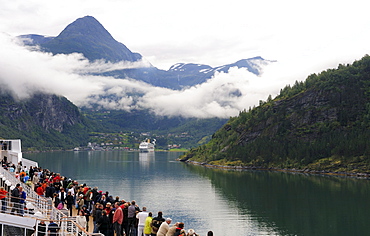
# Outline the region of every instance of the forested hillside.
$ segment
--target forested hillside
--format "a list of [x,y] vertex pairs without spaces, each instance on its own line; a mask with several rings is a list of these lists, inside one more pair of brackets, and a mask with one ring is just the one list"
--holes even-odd
[[97,111],[90,109],[81,109],[87,117],[101,127],[98,131],[103,132],[108,132],[112,133],[117,132],[124,132],[128,133],[132,132],[139,133],[150,133],[152,137],[157,140],[156,147],[160,149],[166,149],[169,144],[181,144],[181,147],[186,148],[195,147],[210,140],[211,135],[226,123],[228,119],[212,118],[204,119],[176,117],[157,116],[145,110],[133,110],[129,112],[121,110],[105,110]]
[[240,113],[238,117],[231,118],[223,127],[214,134],[211,141],[206,144],[193,149],[184,156],[183,161],[187,159],[215,164],[242,165],[264,167],[291,168],[355,172],[370,172],[370,56],[366,56],[350,65],[339,65],[337,69],[330,69],[319,74],[312,74],[303,82],[296,82],[294,86],[288,86],[281,90],[279,95],[274,100],[270,97],[265,101],[261,101],[259,106]]
[[68,148],[72,148],[79,145],[86,145],[89,139],[89,132],[93,131],[93,126],[91,121],[86,119],[79,111],[78,108],[64,97],[54,95],[42,94],[33,95],[31,98],[23,100],[17,100],[8,94],[1,94],[0,113],[0,137],[4,139],[21,139],[23,148],[27,151],[34,150],[55,150]]

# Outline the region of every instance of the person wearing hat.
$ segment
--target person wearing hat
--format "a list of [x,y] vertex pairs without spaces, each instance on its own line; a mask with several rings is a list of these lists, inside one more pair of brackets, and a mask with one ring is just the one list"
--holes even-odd
[[188,236],[198,236],[198,234],[196,234],[194,229],[189,229],[187,235]]
[[109,201],[108,203],[107,201],[106,206],[104,210],[106,210],[107,214],[108,215],[109,215],[111,210],[112,210],[112,205]]
[[172,220],[171,218],[167,218],[160,226],[157,232],[157,236],[166,236],[167,232],[168,232],[170,227],[169,228],[169,224],[171,224]]
[[84,197],[83,199],[84,195],[82,194],[80,194],[78,198],[76,206],[77,206],[77,210],[78,210],[77,214],[79,214],[79,212],[85,204],[84,203]]

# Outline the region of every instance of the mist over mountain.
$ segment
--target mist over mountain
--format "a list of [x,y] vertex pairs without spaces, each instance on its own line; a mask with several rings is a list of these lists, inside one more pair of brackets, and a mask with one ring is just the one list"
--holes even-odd
[[[20,105],[31,100],[36,103],[38,94],[46,93],[66,98],[79,108],[93,126],[84,129],[85,134],[94,130],[109,132],[154,132],[163,136],[171,132],[186,133],[186,140],[179,140],[186,147],[195,147],[200,140],[204,143],[230,116],[235,115],[241,110],[253,104],[250,100],[266,99],[266,84],[272,86],[275,82],[260,82],[260,77],[265,67],[274,62],[258,57],[243,59],[227,65],[213,67],[208,65],[192,63],[176,63],[167,70],[161,70],[153,66],[138,53],[132,52],[123,44],[114,39],[94,17],[86,16],[71,23],[57,36],[45,36],[34,34],[22,35],[17,38],[22,44],[2,34],[0,40],[4,46],[7,66],[2,67],[3,74],[0,78],[3,82],[2,90],[13,96],[14,102]],[[41,131],[31,132],[29,139],[44,139],[40,137],[49,137],[50,130],[41,128]],[[57,147],[58,139],[67,139],[64,133],[54,140]],[[58,112],[69,115],[69,111],[59,107]],[[16,137],[20,132],[14,129],[11,136]],[[4,122],[11,122],[11,118],[3,116]],[[159,139],[165,147],[168,139]],[[85,135],[79,142],[87,142]],[[31,130],[39,130],[35,124]],[[63,146],[73,145],[70,141]],[[20,64],[23,70],[18,70]]]
[[148,83],[150,85],[178,90],[184,88],[204,83],[218,72],[222,72],[227,73],[230,68],[234,67],[239,68],[243,68],[256,75],[261,74],[262,67],[273,61],[265,61],[262,57],[255,57],[247,59],[243,59],[227,65],[215,67],[214,68],[208,65],[204,65],[191,63],[178,63],[170,67],[167,71],[158,69],[145,60],[139,53],[133,53],[123,44],[115,40],[107,30],[92,16],[85,16],[68,25],[57,37],[47,37],[35,34],[18,36],[27,46],[39,46],[42,51],[54,53],[52,55],[63,54],[80,53],[91,62],[98,60],[114,63],[123,61],[128,62],[139,62],[143,60],[143,64],[139,65],[135,68],[112,70],[100,74],[104,76],[110,76],[121,79],[130,78]]

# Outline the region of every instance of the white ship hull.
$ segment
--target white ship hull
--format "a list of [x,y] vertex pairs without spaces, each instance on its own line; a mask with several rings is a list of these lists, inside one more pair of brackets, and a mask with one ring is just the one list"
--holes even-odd
[[155,143],[151,143],[150,140],[146,140],[148,141],[141,142],[139,146],[140,153],[141,152],[154,152],[155,148]]

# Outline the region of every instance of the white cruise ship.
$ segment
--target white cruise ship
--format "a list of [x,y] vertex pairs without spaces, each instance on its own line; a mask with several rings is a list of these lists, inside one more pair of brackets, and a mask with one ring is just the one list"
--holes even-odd
[[146,140],[140,143],[139,148],[140,152],[154,152],[155,148],[155,144],[156,140],[154,138],[152,142],[151,143],[150,139],[146,139]]

